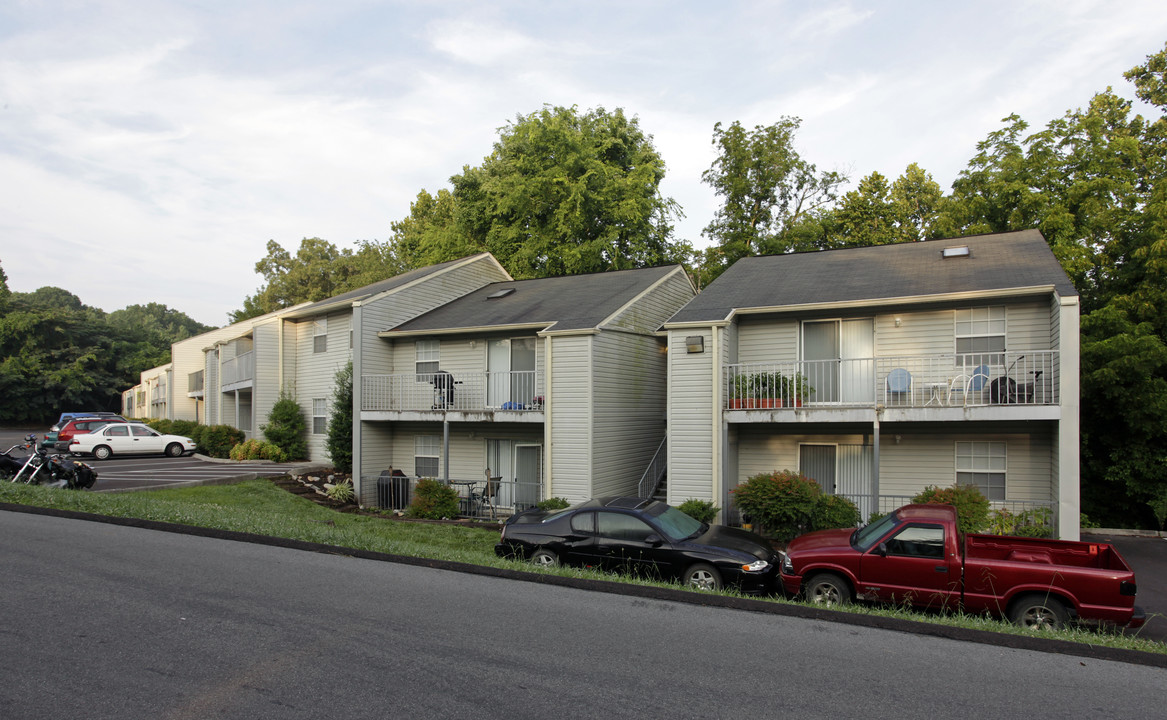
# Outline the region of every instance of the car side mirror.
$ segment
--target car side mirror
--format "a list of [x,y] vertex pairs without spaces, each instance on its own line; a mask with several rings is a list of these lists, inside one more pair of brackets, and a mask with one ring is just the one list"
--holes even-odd
[[886,542],[882,542],[878,545],[876,553],[881,557],[886,557],[888,554],[888,548]]
[[644,540],[645,543],[653,547],[658,547],[663,544],[663,539],[657,534],[654,533],[647,536]]

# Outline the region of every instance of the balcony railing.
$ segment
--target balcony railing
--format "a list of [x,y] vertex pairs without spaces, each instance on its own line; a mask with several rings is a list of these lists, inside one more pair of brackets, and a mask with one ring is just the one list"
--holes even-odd
[[416,373],[362,376],[361,409],[367,411],[416,411],[443,410],[468,412],[498,410],[529,412],[543,410],[544,395],[542,375],[534,371],[504,371],[498,372],[455,373]]
[[254,379],[254,355],[252,351],[222,361],[221,382],[223,386]]
[[188,392],[191,393],[199,392],[200,393],[204,391],[204,370],[200,370],[188,374]]
[[802,407],[898,407],[907,408],[1006,405],[1058,405],[1058,351],[1032,351],[1023,353],[1004,352],[975,355],[954,355],[909,356],[728,365],[723,370],[723,407],[730,410],[791,409]]
[[[544,499],[540,482],[496,478],[489,481],[454,481],[449,484],[458,492],[459,517],[498,520],[534,507]],[[405,511],[411,505],[416,488],[418,478],[404,475],[388,476],[382,475],[361,475],[365,498],[361,501],[367,504],[374,504],[380,509]]]

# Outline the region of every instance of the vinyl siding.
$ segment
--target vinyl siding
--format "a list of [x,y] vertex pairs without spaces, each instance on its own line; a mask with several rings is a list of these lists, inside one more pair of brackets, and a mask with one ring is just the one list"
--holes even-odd
[[794,361],[798,359],[798,322],[794,320],[767,321],[755,318],[744,318],[736,325],[737,341],[737,363],[773,363]]
[[636,494],[640,479],[665,435],[665,410],[666,372],[663,340],[650,336],[607,331],[596,336],[593,342],[595,353],[594,370],[594,440],[592,470],[592,493],[597,496]]
[[305,319],[295,325],[297,337],[296,376],[290,384],[306,422],[309,457],[312,461],[325,462],[329,459],[325,447],[327,435],[312,435],[313,398],[326,398],[330,403],[335,386],[335,375],[350,361],[349,330],[351,324],[352,310],[328,313],[326,324],[327,350],[320,353],[315,352],[314,318]]
[[[717,476],[714,466],[713,432],[714,412],[712,382],[715,361],[712,328],[669,330],[668,373],[668,493],[670,502],[688,498],[714,499],[714,480]],[[692,354],[686,352],[685,338],[694,335],[704,336],[705,352]]]
[[264,435],[260,427],[268,422],[271,410],[278,399],[280,390],[279,374],[279,320],[258,325],[253,329],[255,373],[252,395],[253,425],[251,429],[254,437],[263,439]]
[[652,333],[659,329],[663,323],[694,297],[692,285],[681,267],[639,297],[636,302],[612,319],[609,325],[628,329],[644,333]]
[[593,396],[592,336],[553,337],[550,341],[550,386],[548,411],[550,426],[550,495],[565,497],[573,501],[593,496],[591,477],[593,461]]

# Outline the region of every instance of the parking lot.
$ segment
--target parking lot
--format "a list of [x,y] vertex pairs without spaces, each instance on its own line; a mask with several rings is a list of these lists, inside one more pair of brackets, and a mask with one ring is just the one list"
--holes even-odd
[[[280,465],[268,462],[246,462],[218,461],[189,456],[174,458],[157,455],[144,456],[116,456],[104,461],[96,461],[92,458],[77,458],[92,466],[99,475],[92,491],[106,491],[173,486],[182,483],[215,481],[246,475],[269,476],[286,474],[291,468],[287,465]],[[4,450],[22,441],[31,432],[39,438],[43,438],[44,430],[38,432],[16,429],[1,429],[0,434],[0,450]],[[16,451],[14,455],[23,455],[25,451]]]

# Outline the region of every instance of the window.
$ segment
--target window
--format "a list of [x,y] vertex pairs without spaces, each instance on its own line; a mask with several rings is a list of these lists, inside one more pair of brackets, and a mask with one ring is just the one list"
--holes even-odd
[[1006,468],[1007,446],[1005,442],[978,441],[974,442],[956,442],[956,481],[960,484],[971,484],[977,486],[990,501],[1004,501],[1006,497]]
[[589,512],[575,514],[571,519],[571,527],[574,532],[590,535],[595,533],[595,513]]
[[440,436],[422,436],[415,436],[415,476],[420,477],[437,478],[440,474]]
[[[440,345],[438,340],[416,340],[415,345],[415,373],[420,376],[428,376],[437,372],[439,368]],[[429,382],[431,378],[425,377],[419,377],[418,382]]]
[[327,318],[325,317],[313,322],[314,340],[314,353],[322,353],[327,351]]
[[318,435],[326,434],[327,430],[328,410],[328,402],[326,398],[312,398],[312,433]]
[[118,425],[116,426],[111,426],[104,434],[109,437],[129,437],[129,428],[123,425]]
[[653,529],[638,518],[621,513],[601,512],[598,515],[598,527],[600,536],[609,539],[637,542],[644,542],[648,536],[654,534]]
[[944,557],[944,532],[942,526],[934,525],[910,525],[899,532],[886,542],[889,555],[916,557],[940,558]]
[[132,434],[136,437],[153,437],[158,436],[158,433],[147,427],[141,426],[132,426]]
[[1006,315],[1004,306],[957,310],[955,314],[955,350],[958,364],[992,364],[999,365],[1003,364],[1003,353],[1006,348]]

